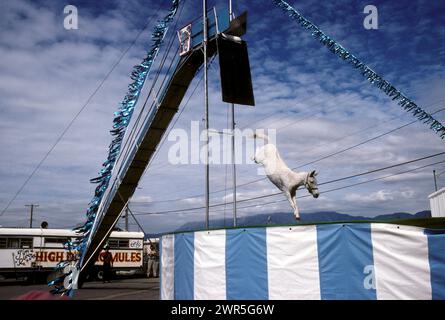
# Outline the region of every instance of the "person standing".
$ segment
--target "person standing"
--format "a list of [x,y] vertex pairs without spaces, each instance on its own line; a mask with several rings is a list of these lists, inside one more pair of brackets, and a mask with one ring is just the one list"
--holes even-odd
[[154,249],[153,256],[154,260],[153,265],[153,275],[155,278],[159,277],[159,255],[158,244],[155,244]]
[[154,277],[154,272],[155,254],[156,252],[155,247],[153,243],[150,243],[150,245],[147,249],[147,254],[148,258],[147,265],[147,278]]
[[105,246],[105,252],[102,253],[103,263],[103,283],[107,282],[111,282],[111,274],[113,263],[113,258],[111,253],[109,250],[109,245]]

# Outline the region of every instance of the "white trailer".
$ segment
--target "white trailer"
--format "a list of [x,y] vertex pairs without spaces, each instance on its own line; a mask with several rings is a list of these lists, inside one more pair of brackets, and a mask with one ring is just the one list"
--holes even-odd
[[[53,271],[58,262],[70,259],[68,251],[64,249],[64,243],[68,240],[75,240],[76,234],[73,230],[59,229],[25,228],[0,228],[0,275],[7,278],[9,277],[46,275]],[[119,272],[124,271],[143,271],[143,246],[144,234],[141,232],[133,232],[113,231],[110,236],[107,243],[113,256],[113,271]],[[102,260],[102,255],[99,255],[91,274],[89,274],[101,280],[102,274],[101,270]]]
[[428,196],[430,202],[431,216],[432,217],[445,217],[445,187],[433,193]]

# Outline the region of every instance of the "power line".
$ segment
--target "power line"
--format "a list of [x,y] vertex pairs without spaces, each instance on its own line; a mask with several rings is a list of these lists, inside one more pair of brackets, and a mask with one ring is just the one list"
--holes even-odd
[[[147,104],[153,90],[156,85],[161,71],[163,67],[167,57],[170,52],[171,46],[173,42],[171,42],[168,47],[167,51],[163,57],[160,65],[154,78],[148,94],[141,109],[140,113],[139,113],[135,123],[131,129],[129,136],[126,140],[122,149],[119,155],[118,160],[122,159],[126,160],[131,150],[131,148],[139,137],[144,124],[150,115],[156,103],[157,97],[162,88],[164,82],[166,77],[168,76],[168,72],[165,74],[164,79],[159,87],[147,113],[145,116],[141,126],[137,127],[139,123]],[[120,174],[123,169],[121,165],[116,175],[115,181]],[[169,71],[174,61],[173,59],[170,63],[168,70]],[[182,9],[179,14],[180,16]],[[173,37],[170,39],[173,40]]]
[[92,99],[96,94],[102,87],[105,82],[130,49],[131,49],[139,38],[142,33],[144,32],[151,22],[151,19],[157,15],[161,8],[162,4],[161,2],[155,14],[151,16],[149,20],[138,34],[129,47],[127,47],[115,63],[110,70],[105,76],[81,108],[75,115],[62,132],[44,156],[37,165],[12,198],[5,207],[0,214],[2,216],[21,192],[34,175],[40,168],[54,149],[62,139],[78,117],[88,105]]
[[323,185],[341,181],[354,178],[373,173],[392,168],[400,166],[405,165],[424,160],[444,154],[445,154],[445,152],[441,152],[433,155],[420,158],[403,162],[395,165],[388,166],[384,168],[371,170],[364,173],[361,173],[333,180],[332,180],[328,182],[322,183],[319,185]]
[[[152,110],[156,103],[159,92],[163,89],[163,85],[175,60],[173,59],[171,60],[167,71],[164,76],[162,82],[157,91],[149,109],[143,120],[142,124],[138,129],[139,122],[142,118],[143,113],[147,105],[149,99],[158,81],[160,74],[170,52],[172,47],[175,33],[174,32],[170,35],[170,39],[167,43],[167,49],[162,58],[160,64],[153,80],[146,98],[142,107],[136,119],[135,123],[131,129],[129,136],[126,140],[118,157],[116,163],[118,163],[120,159],[126,159],[128,155],[131,151],[131,147],[139,136],[144,124],[147,120],[150,115]],[[186,4],[182,5],[175,23],[174,30],[177,26],[185,5]],[[121,172],[123,169],[122,162],[120,167],[113,182],[114,185]],[[180,51],[178,47],[177,52]]]
[[[314,114],[312,111],[304,112],[303,113],[298,115],[306,115],[305,117],[301,118],[298,120],[284,126],[281,128],[289,127],[309,118],[315,117],[316,115],[325,110],[320,110],[320,111]],[[244,129],[246,128],[252,124],[266,119],[271,117],[273,113],[269,114],[265,117],[259,120],[255,121],[253,121],[241,127],[240,128],[240,129]],[[164,167],[168,165],[168,163],[166,164],[161,164],[152,169],[159,169]],[[343,101],[338,101],[343,103],[350,100],[356,100],[359,98],[349,98]],[[299,103],[312,99],[314,97],[309,97],[309,98],[301,100]],[[284,114],[283,118],[287,118],[289,114]],[[179,164],[175,167],[183,166],[187,164]],[[273,121],[272,123],[279,121],[282,118]],[[317,104],[315,106],[319,106],[323,104],[321,103]],[[329,106],[328,110],[334,107],[334,105],[330,107]],[[214,56],[212,59],[216,58]],[[209,193],[213,193],[215,192],[211,192]],[[211,63],[210,66],[212,67]]]
[[[199,84],[202,79],[202,76],[201,78],[197,83],[193,91],[189,96],[184,106],[179,114],[176,118],[172,126],[170,126],[169,132],[175,126],[180,117],[187,106],[190,100],[192,95],[193,95]],[[127,201],[126,206],[136,222],[143,232],[145,233],[144,229],[141,226],[134,215],[133,216],[133,212],[129,209],[128,205],[129,201]],[[143,173],[142,176],[144,176],[151,163],[151,161],[145,168]],[[160,148],[158,148],[154,155],[153,154],[152,160],[155,158]],[[120,200],[123,201],[122,195],[117,191],[118,196],[122,199]],[[164,81],[160,87],[158,93],[162,90],[163,85]],[[164,135],[164,140],[161,141],[160,145],[161,147],[164,141],[165,141],[165,137]],[[210,64],[213,62],[214,58],[214,56],[210,62]],[[145,102],[143,107],[148,100],[148,96]],[[116,180],[119,175],[119,173],[115,179],[116,182]],[[140,131],[136,134],[139,135]],[[120,172],[122,168],[120,168],[119,171]],[[165,82],[165,77],[164,80]]]
[[436,174],[437,178],[438,177],[444,173],[445,173],[445,169],[444,171],[439,172],[441,173]]
[[[428,167],[443,163],[445,163],[445,159],[441,161],[422,166],[412,169],[401,172],[380,177],[373,179],[344,186],[326,190],[322,192],[323,194],[341,190],[344,189],[356,186],[373,182],[380,180],[383,180],[392,177],[412,172]],[[250,207],[262,206],[287,201],[287,199],[281,199],[283,200],[278,200],[259,204],[244,206],[239,209],[251,208]],[[309,197],[311,197],[311,195],[306,195],[297,197],[299,199]]]
[[[381,168],[370,170],[365,172],[352,175],[336,179],[321,183],[317,184],[320,186],[337,182],[351,179],[370,174],[378,172],[397,167],[428,159],[439,156],[445,154],[445,152],[440,152],[442,153],[438,153],[431,155],[403,162],[393,165],[388,166]],[[282,194],[282,192],[278,192],[270,195],[267,195],[267,197]],[[256,198],[252,198],[252,199],[256,199],[259,197],[254,197]],[[443,160],[442,162],[438,162],[440,163],[444,162]],[[262,197],[261,195],[260,198]]]
[[[369,180],[348,185],[331,189],[326,190],[322,192],[323,194],[337,191],[369,183],[385,179],[403,174],[409,173],[415,171],[428,167],[443,163],[445,163],[445,159],[441,161],[422,166],[412,169],[380,177]],[[255,206],[262,205],[260,206],[276,203],[287,201],[287,199],[283,199],[281,200],[280,200],[269,202],[253,205],[245,206],[240,209],[242,209]],[[297,197],[299,199],[309,197],[311,197],[311,195],[306,195]]]
[[[416,120],[410,122],[391,130],[385,132],[377,136],[370,138],[351,146],[336,152],[327,155],[312,161],[296,167],[291,168],[296,169],[324,160],[328,158],[348,151],[372,141],[376,140],[384,136],[399,130],[403,128],[413,124],[417,122]],[[239,184],[236,188],[242,187],[265,180],[267,178],[265,177]],[[178,198],[174,199],[168,199],[150,202],[153,203],[171,202],[183,200],[185,198]],[[187,197],[187,199],[200,198],[203,194],[196,195]],[[441,112],[445,110],[445,108],[441,108],[431,113],[432,115]],[[222,192],[226,189],[219,189],[209,193],[213,194]]]
[[[100,241],[100,242],[96,247],[92,253],[88,258],[86,262],[80,261],[83,266],[80,270],[81,273],[84,269],[86,265],[87,266],[92,257],[96,254],[97,251],[102,245],[105,240],[110,234],[112,230],[118,221],[122,213],[122,209],[119,214],[115,219],[108,230]],[[122,162],[115,178],[112,185],[108,190],[114,190],[113,189],[116,182],[119,183],[118,181],[120,177],[120,173],[125,169],[124,167],[126,163]],[[128,210],[128,203],[129,199],[124,200],[118,189],[116,193],[124,203],[126,209]],[[135,134],[138,139],[143,126],[141,126],[138,131],[135,125],[131,131],[136,130],[133,132],[139,131]],[[154,101],[143,122],[145,122],[151,111],[156,101]],[[101,203],[101,207],[105,202],[105,206],[108,201],[107,199],[110,195],[110,191],[107,196]],[[161,70],[166,59],[164,58],[162,63],[158,71],[158,76]],[[150,95],[149,93],[144,104],[144,109]],[[130,148],[130,144],[129,146],[125,155],[127,156]],[[162,83],[158,91],[158,95],[162,87]],[[142,112],[138,115],[138,119],[142,116]],[[166,58],[170,50],[168,50],[165,56]],[[89,238],[91,238],[93,234],[89,234]],[[94,222],[97,223],[97,216]],[[153,88],[156,81],[154,81],[152,89]],[[128,158],[124,158],[124,161],[128,160]],[[120,156],[124,153],[121,151]],[[129,143],[131,142],[131,140],[127,140]],[[137,222],[136,217],[135,220]],[[157,81],[157,75],[156,78]],[[182,13],[182,8],[181,11]],[[130,137],[131,139],[131,134]],[[124,147],[125,149],[125,144]],[[100,211],[100,206],[99,209]]]
[[[331,189],[321,192],[323,194],[332,192],[352,187],[377,181],[387,179],[387,178],[407,173],[411,172],[427,167],[435,165],[442,163],[445,163],[445,160],[438,162],[419,167],[409,170],[369,180],[352,184],[350,185],[340,187]],[[181,213],[185,211],[192,211],[205,208],[203,207],[195,207],[197,208],[192,208],[180,210],[174,210],[164,211],[149,213],[140,213],[136,215],[159,215],[169,213]],[[262,206],[287,201],[287,199],[279,200],[257,204],[240,207],[240,209],[250,208],[251,207]],[[272,194],[260,196],[252,198],[244,199],[237,202],[243,202],[265,198],[280,195],[283,193],[281,192]],[[218,207],[224,205],[224,202],[219,204],[211,205],[211,207]],[[299,199],[309,197],[312,195],[305,195],[297,197]]]
[[[326,111],[326,110],[320,110],[314,114],[312,110],[307,111],[299,113],[298,116],[304,116],[297,120],[287,124],[283,126],[278,127],[278,129],[283,129],[294,125],[305,120],[316,117],[319,114]],[[259,122],[271,117],[272,117],[274,113],[272,113],[258,120],[250,122],[245,125],[240,127],[240,129],[245,129],[251,125],[251,124]],[[346,99],[341,99],[336,103],[344,103],[348,101],[354,101],[360,98],[351,97]],[[283,116],[278,119],[275,119],[272,123],[278,122],[285,118],[289,117],[289,113],[285,113]],[[168,165],[168,163],[166,164],[159,165],[153,169],[159,169],[164,167]],[[312,99],[314,97],[310,97],[298,102],[301,103]],[[176,168],[178,167],[188,165],[186,164],[177,164]],[[319,104],[312,105],[312,107],[316,106],[320,106],[324,103],[317,103]],[[222,188],[221,190],[209,192],[212,193],[224,191]],[[328,110],[333,109],[336,105],[333,105],[327,109]],[[359,132],[365,131],[364,129]],[[271,123],[267,124],[270,126]],[[378,124],[381,125],[382,123]]]
[[[138,138],[143,126],[136,128],[141,118],[147,104],[149,98],[153,90],[157,83],[157,81],[165,62],[170,52],[173,42],[174,36],[174,32],[170,38],[167,50],[163,57],[156,73],[148,94],[146,98],[142,108],[137,117],[136,122],[131,129],[129,134],[127,134],[128,137],[124,143],[116,161],[116,165],[122,159],[123,159],[118,169],[117,169],[117,165],[113,168],[112,175],[115,175],[112,185],[107,188],[108,193],[107,198],[110,194],[110,190],[114,188],[115,184],[118,180],[122,171],[126,168],[124,168],[124,161],[126,160],[131,148],[133,138]],[[163,84],[174,61],[174,59],[172,59],[166,75],[165,75],[163,80],[156,94],[156,97],[162,89]],[[155,104],[157,99],[155,98],[152,103],[150,109],[145,116],[144,121],[145,123],[149,116],[152,109]],[[183,5],[180,11],[174,28],[176,28],[180,17],[184,7]],[[102,204],[107,202],[106,197]],[[116,169],[118,173],[114,174],[114,173]]]
[[[241,127],[244,128],[250,126],[255,123],[261,122],[275,115],[277,113],[275,112],[271,112],[264,117],[257,120],[252,121]],[[361,100],[361,98],[359,97],[351,97],[344,99],[340,99],[340,101],[335,101],[338,103],[335,105],[333,104],[328,110],[335,106],[339,103],[352,102],[357,100]],[[310,100],[316,97],[312,96],[297,102],[301,104]],[[416,94],[415,93],[421,90],[415,90],[410,93],[410,95]],[[313,112],[311,107],[311,110],[308,112],[303,112],[303,114],[308,114],[312,112]],[[320,102],[322,103],[315,104],[316,107],[325,103]],[[327,110],[321,110],[316,113],[317,114],[325,111]],[[271,123],[278,122],[276,121],[283,119],[281,118],[279,119],[274,121]],[[283,118],[286,118],[289,114],[285,114]],[[285,127],[292,125],[291,123],[290,125],[286,125]],[[314,105],[312,105],[310,106],[313,107]]]
[[[382,123],[376,124],[378,125],[373,125],[364,129],[351,133],[348,134],[339,138],[339,139],[332,141],[330,141],[325,144],[320,145],[314,148],[307,149],[302,151],[302,153],[308,153],[309,151],[317,149],[325,145],[334,143],[336,142],[352,136],[358,133],[361,133],[365,131],[376,127],[381,125],[382,124],[393,120],[399,117],[395,117]],[[175,199],[171,199],[159,200],[151,201],[150,204],[155,203],[163,203],[182,200],[184,198],[177,198]],[[260,178],[260,179],[255,180],[245,183],[237,185],[237,187],[241,187],[254,183],[264,180],[264,178]],[[226,185],[224,189],[222,189],[213,191],[210,193],[216,193],[224,191],[226,192]],[[195,195],[197,196],[193,196],[187,197],[188,199],[197,198],[201,196],[202,195]],[[157,167],[155,168],[158,169],[164,167],[169,164],[165,164]],[[145,202],[131,202],[134,203],[147,203]],[[303,119],[300,119],[296,122],[298,122],[305,119],[304,117]]]
[[[324,182],[319,184],[319,186],[324,185],[331,183],[340,181],[378,172],[381,171],[416,162],[435,157],[445,154],[445,152],[442,152],[419,158],[393,165],[371,170],[351,176],[332,180]],[[198,210],[206,207],[201,206],[199,207],[181,209],[169,210],[156,212],[146,213],[140,213],[136,215],[156,214],[160,214],[180,212]],[[270,194],[253,197],[237,201],[239,202],[243,202],[266,198],[282,194],[282,192],[278,192],[276,193]],[[215,204],[209,207],[217,207],[227,205],[227,201],[223,203]],[[368,181],[370,182],[375,181],[375,179]],[[445,162],[445,159],[444,161],[438,162],[440,163]],[[358,185],[363,183],[353,184]]]
[[[154,87],[157,82],[158,77],[165,62],[167,58],[173,43],[175,33],[172,33],[169,42],[167,51],[162,60],[161,65],[159,68],[149,93],[145,101],[141,112],[138,117],[136,124],[135,123],[134,128],[136,127],[142,115],[142,112],[145,108],[151,93]],[[159,94],[163,88],[164,84],[167,79],[172,66],[176,59],[172,59],[168,68],[167,72],[166,72],[148,112],[145,117],[143,123],[145,123],[149,116],[151,111],[157,102],[157,98]],[[159,145],[156,149],[155,153],[151,159],[149,164],[145,167],[144,172],[142,176],[144,176],[147,169],[151,166],[152,162],[157,155],[165,140],[166,137],[165,134]],[[187,105],[195,91],[197,86],[202,79],[201,79],[196,86],[192,93],[189,97],[185,105],[175,120],[173,124],[170,128],[168,132],[173,128]],[[177,27],[183,9],[185,5],[183,5],[179,13],[174,29]],[[136,137],[139,137],[141,131],[143,126],[141,125],[137,130]],[[181,62],[184,64],[188,62],[189,57],[187,57],[185,61]],[[126,154],[124,158],[128,155],[130,145]],[[179,47],[176,51],[176,55],[179,51]],[[120,168],[117,177],[122,169]]]
[[[373,137],[365,140],[353,145],[346,148],[329,154],[322,157],[306,163],[302,165],[292,168],[292,170],[304,167],[308,165],[316,163],[329,158],[340,154],[358,147],[367,143],[378,139],[389,134],[406,127],[411,125],[417,122],[417,120],[415,120],[398,127]],[[243,187],[266,179],[265,177],[258,179],[252,181],[240,184],[239,187]],[[430,114],[434,114],[445,110],[445,108],[442,108]],[[213,192],[219,192],[219,190]]]
[[[415,120],[395,128],[373,137],[365,140],[353,145],[346,148],[327,155],[323,156],[322,157],[299,166],[294,167],[291,169],[297,169],[308,165],[313,164],[334,156],[343,153],[370,142],[378,139],[384,136],[399,130],[413,124],[417,122],[417,120]],[[265,178],[261,178],[248,182],[238,185],[241,187],[261,181],[267,179]],[[438,110],[430,114],[435,114],[437,113],[445,110],[445,108],[442,108]],[[215,193],[219,191],[214,191]]]

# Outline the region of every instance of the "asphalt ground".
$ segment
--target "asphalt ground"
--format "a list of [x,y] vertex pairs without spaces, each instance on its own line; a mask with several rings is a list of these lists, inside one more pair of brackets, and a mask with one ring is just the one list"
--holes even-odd
[[[96,281],[84,283],[82,289],[76,290],[73,299],[76,300],[159,300],[159,278],[121,278],[113,280],[111,283],[104,283]],[[0,300],[13,300],[22,295],[35,291],[49,292],[49,287],[45,284],[29,284],[24,281],[8,280],[4,280],[0,282]]]

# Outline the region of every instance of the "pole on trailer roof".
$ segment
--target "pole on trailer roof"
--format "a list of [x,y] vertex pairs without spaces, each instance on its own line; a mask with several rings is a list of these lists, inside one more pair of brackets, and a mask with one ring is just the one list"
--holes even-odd
[[30,207],[30,226],[28,227],[32,228],[33,222],[33,213],[34,207],[39,207],[39,205],[37,204],[31,204],[29,205],[25,205],[25,207]]
[[435,187],[435,191],[438,191],[437,183],[436,174],[436,170],[433,170],[434,183]]
[[206,153],[205,174],[205,208],[206,206],[205,213],[206,213],[205,220],[205,228],[208,229],[209,227],[209,131],[208,133],[209,128],[208,95],[208,76],[207,53],[208,32],[207,15],[207,0],[203,0],[203,45],[204,67],[204,76],[205,116],[205,128],[206,132],[205,149]]

